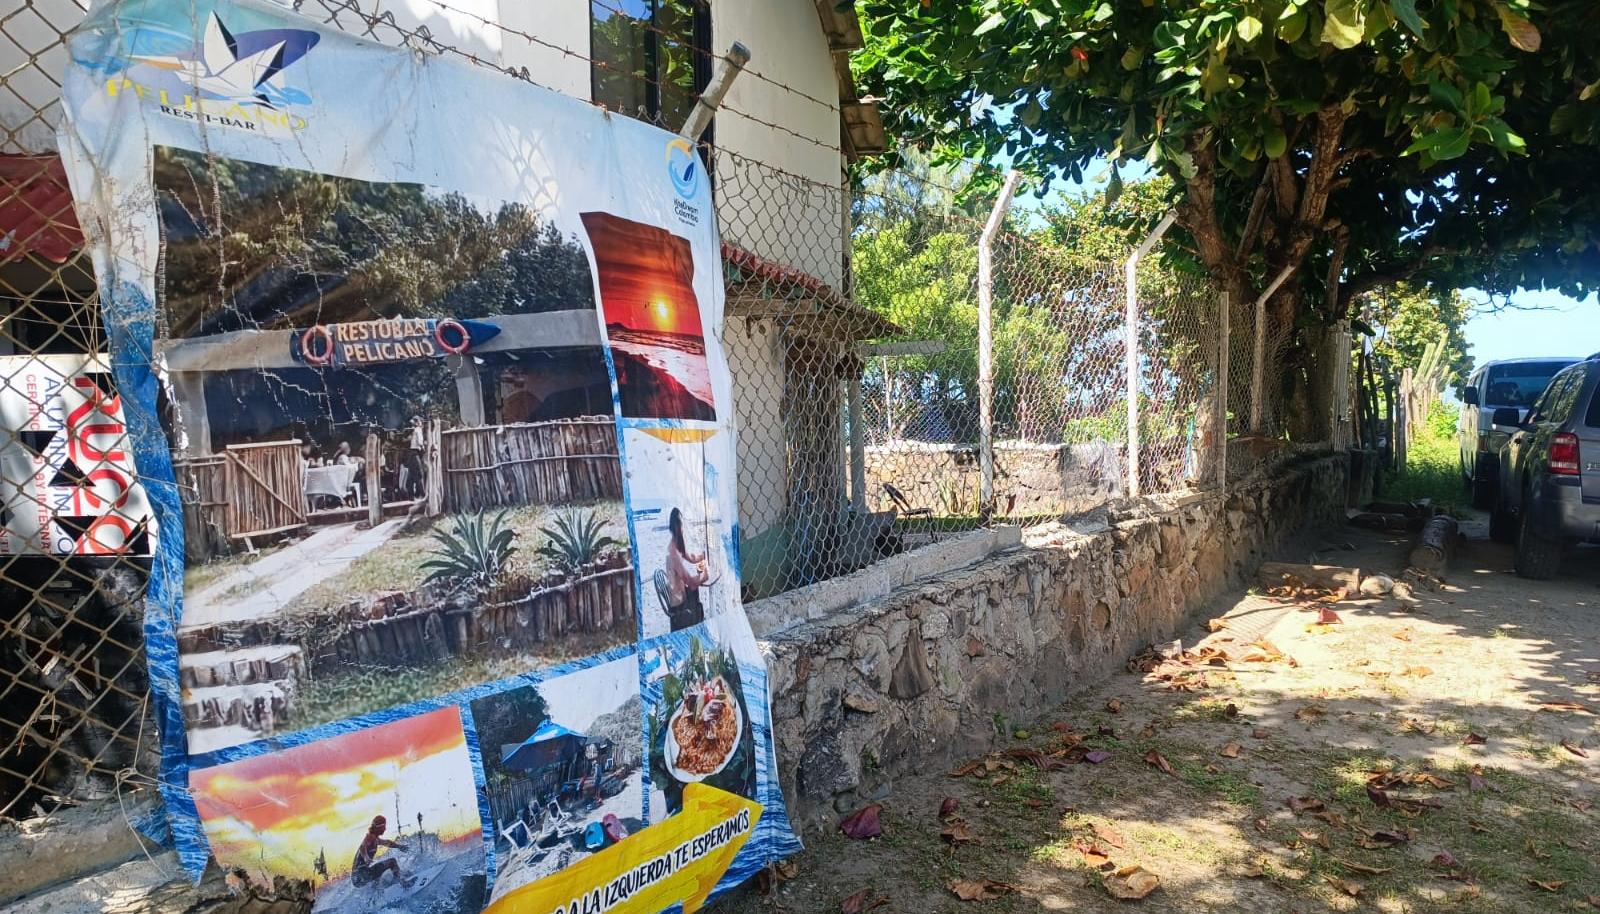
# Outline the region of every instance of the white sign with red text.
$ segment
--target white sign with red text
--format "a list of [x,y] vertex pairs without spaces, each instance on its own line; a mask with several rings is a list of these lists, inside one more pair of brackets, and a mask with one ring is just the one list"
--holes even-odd
[[109,367],[101,357],[87,355],[0,356],[0,555],[151,555],[156,524],[148,500],[138,484],[119,395],[112,392]]

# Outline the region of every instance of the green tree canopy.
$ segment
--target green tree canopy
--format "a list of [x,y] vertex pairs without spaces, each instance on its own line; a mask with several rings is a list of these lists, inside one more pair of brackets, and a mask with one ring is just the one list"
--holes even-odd
[[990,160],[1002,155],[1036,175],[1079,180],[1092,162],[1142,160],[1172,180],[1181,233],[1174,240],[1190,250],[1239,306],[1255,300],[1280,274],[1289,276],[1269,302],[1269,319],[1301,353],[1270,353],[1299,371],[1298,383],[1313,380],[1318,327],[1346,317],[1359,295],[1407,279],[1504,291],[1543,284],[1581,295],[1600,278],[1598,199],[1587,180],[1600,136],[1600,4],[1579,0],[1244,0],[867,0],[861,4],[869,45],[856,61],[861,81],[883,100],[890,126],[903,142]]

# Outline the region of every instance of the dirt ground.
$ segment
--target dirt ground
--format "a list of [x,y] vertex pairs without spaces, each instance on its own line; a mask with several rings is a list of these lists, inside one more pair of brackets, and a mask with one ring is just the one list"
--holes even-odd
[[[1224,665],[1174,665],[1119,674],[1040,720],[1003,722],[1012,735],[965,777],[939,772],[898,783],[881,812],[883,836],[867,841],[812,834],[790,877],[765,896],[753,892],[719,905],[721,911],[794,912],[882,911],[1269,912],[1600,911],[1600,550],[1582,550],[1555,581],[1534,583],[1512,576],[1510,549],[1488,542],[1481,517],[1463,525],[1469,538],[1439,592],[1333,604],[1338,623],[1321,625],[1317,609],[1252,593],[1236,594],[1206,616],[1227,616],[1228,625],[1205,641],[1232,656]],[[1349,528],[1330,532],[1315,554],[1291,557],[1397,574],[1408,542]],[[1116,900],[1111,889],[1139,882],[1141,874],[1115,875],[1136,865],[1160,880],[1143,900]],[[961,901],[951,886],[994,879],[988,900]],[[1182,640],[1191,651],[1209,635],[1204,617]],[[1085,749],[1110,753],[1100,764],[1078,761]],[[957,801],[954,817],[939,818],[947,797]]]

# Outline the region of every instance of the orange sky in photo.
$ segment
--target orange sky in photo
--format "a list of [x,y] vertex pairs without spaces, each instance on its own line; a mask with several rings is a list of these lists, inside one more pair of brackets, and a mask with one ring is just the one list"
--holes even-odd
[[662,229],[603,213],[586,213],[582,215],[595,255],[602,307],[607,325],[619,324],[628,329],[703,337],[700,313],[692,286],[693,260],[689,242]]
[[335,877],[347,870],[355,849],[374,815],[383,814],[389,821],[385,837],[395,839],[399,824],[414,833],[417,813],[422,812],[424,827],[447,842],[481,830],[474,782],[458,710],[453,707],[278,752],[191,773],[191,789],[215,855],[226,864],[298,878],[311,878],[314,858],[325,849],[330,871]]

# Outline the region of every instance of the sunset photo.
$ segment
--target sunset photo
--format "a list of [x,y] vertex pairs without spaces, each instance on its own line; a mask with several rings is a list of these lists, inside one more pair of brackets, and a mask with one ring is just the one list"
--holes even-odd
[[315,911],[348,910],[357,897],[380,900],[389,910],[403,911],[473,912],[481,908],[485,886],[485,864],[475,785],[459,711],[451,707],[270,754],[192,772],[190,787],[214,855],[223,866],[240,870],[266,890],[276,876],[311,881],[316,891]]
[[693,259],[689,241],[660,228],[593,211],[581,217],[590,238],[597,269],[602,311],[615,367],[623,417],[715,420],[701,311],[693,289]]

